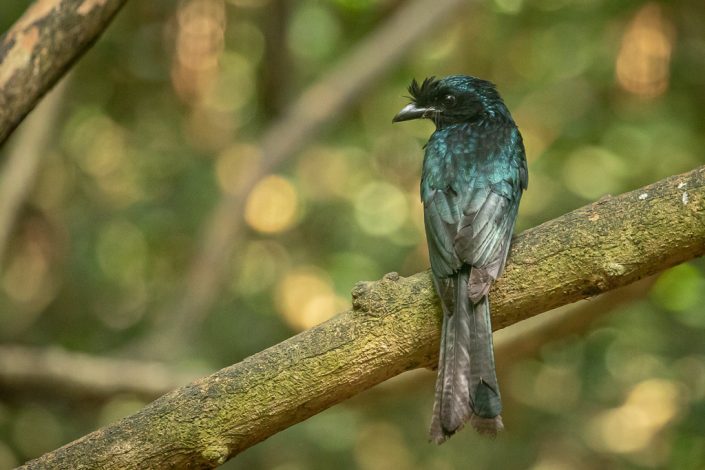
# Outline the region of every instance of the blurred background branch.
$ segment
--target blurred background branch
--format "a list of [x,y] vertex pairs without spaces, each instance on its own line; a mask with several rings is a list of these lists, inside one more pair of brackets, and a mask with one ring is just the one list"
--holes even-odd
[[69,0],[58,2],[39,0],[32,4],[11,29],[0,38],[0,146],[50,88],[58,81],[71,66],[97,39],[107,27],[114,16],[124,4],[126,0],[108,0],[97,2],[78,0]]
[[[153,400],[193,380],[207,371],[186,373],[164,363],[110,358],[72,352],[57,347],[43,348],[14,345],[0,345],[0,391],[13,392],[35,396],[40,395],[72,401],[92,400],[98,403],[103,403],[120,394],[132,394],[147,400]],[[655,275],[627,286],[610,291],[595,298],[560,307],[506,327],[495,333],[495,347],[498,372],[506,374],[511,370],[511,365],[529,357],[537,357],[542,346],[558,340],[564,340],[572,335],[582,335],[601,318],[611,312],[617,307],[645,296],[656,279]],[[381,387],[374,389],[387,394],[402,393],[402,389],[421,386],[416,375],[407,374],[384,383]],[[431,387],[435,374],[419,371],[424,377],[425,386]]]
[[399,5],[391,17],[361,40],[349,53],[300,95],[263,133],[255,151],[258,155],[255,165],[243,169],[244,174],[238,174],[234,192],[224,192],[204,224],[196,251],[187,272],[183,286],[175,292],[175,297],[157,315],[158,325],[142,344],[148,354],[162,356],[174,350],[174,345],[185,341],[199,328],[213,305],[227,278],[232,275],[230,264],[234,251],[240,244],[237,240],[241,236],[243,210],[246,196],[261,179],[308,144],[328,126],[341,117],[367,89],[375,85],[376,81],[402,59],[413,43],[421,40],[459,8],[469,3],[459,0],[414,0]]
[[20,210],[32,191],[43,159],[52,153],[49,148],[50,140],[55,132],[69,78],[67,76],[57,85],[37,107],[35,112],[26,121],[25,125],[21,127],[3,164],[0,176],[0,266],[4,264],[5,255],[10,237]]
[[[170,393],[131,416],[28,463],[22,469],[73,466],[113,468],[176,467],[214,468],[247,448],[292,425],[404,371],[433,365],[437,359],[439,323],[438,303],[427,271],[404,279],[391,272],[382,281],[359,283],[353,291],[353,309],[234,365]],[[516,237],[505,274],[492,291],[494,329],[513,324],[548,309],[618,288],[705,253],[705,166],[686,174],[674,176],[618,197],[609,197],[526,231]],[[664,233],[678,233],[668,244],[662,242]]]
[[151,400],[191,381],[200,374],[182,372],[158,362],[136,361],[93,356],[83,353],[70,352],[60,348],[41,348],[16,345],[0,345],[0,389],[4,393],[19,392],[25,395],[63,397],[73,401],[92,400],[104,402],[119,394],[132,394],[145,399]]
[[658,276],[654,275],[596,297],[584,300],[574,304],[565,306],[540,314],[501,330],[495,334],[495,349],[498,373],[505,378],[510,370],[510,366],[525,358],[538,356],[542,347],[553,342],[568,339],[573,335],[583,334],[593,326],[603,317],[613,311],[618,307],[645,297],[656,280]]

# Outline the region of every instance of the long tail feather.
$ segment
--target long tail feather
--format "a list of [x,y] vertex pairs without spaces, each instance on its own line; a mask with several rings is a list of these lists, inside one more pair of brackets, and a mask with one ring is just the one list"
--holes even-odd
[[500,415],[502,410],[501,398],[497,381],[495,366],[491,321],[488,296],[484,296],[478,303],[473,306],[473,312],[469,327],[470,341],[469,347],[470,357],[470,404],[473,414],[471,422],[478,432],[494,435],[503,428],[502,420]]
[[481,433],[493,435],[503,427],[500,415],[501,403],[495,371],[488,297],[483,297],[476,305],[471,302],[468,295],[469,268],[464,268],[451,280],[454,293],[452,305],[448,305],[450,295],[442,297],[444,308],[444,317],[433,415],[430,431],[430,437],[433,442],[440,444],[463,427],[464,423],[470,420],[473,426]]
[[444,308],[444,318],[433,416],[430,432],[431,440],[437,443],[441,443],[462,427],[472,414],[468,398],[470,391],[470,359],[468,347],[470,342],[470,304],[467,297],[468,270],[463,268],[452,281],[453,293],[452,304]]

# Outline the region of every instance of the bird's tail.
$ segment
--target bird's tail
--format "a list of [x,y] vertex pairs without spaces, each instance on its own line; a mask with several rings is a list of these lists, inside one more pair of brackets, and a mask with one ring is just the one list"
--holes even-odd
[[479,432],[493,435],[503,428],[501,416],[501,401],[495,371],[489,304],[487,296],[483,296],[477,304],[472,303],[468,295],[469,269],[463,268],[453,280],[453,299],[452,306],[445,300],[443,326],[433,416],[430,431],[430,439],[439,444],[463,427],[464,423],[469,420]]

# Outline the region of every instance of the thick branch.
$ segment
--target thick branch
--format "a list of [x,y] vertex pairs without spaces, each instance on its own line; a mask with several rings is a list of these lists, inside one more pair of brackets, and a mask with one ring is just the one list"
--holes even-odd
[[[439,337],[440,316],[428,271],[404,279],[393,273],[378,282],[358,283],[353,292],[353,309],[247,359],[163,396],[137,413],[27,464],[25,468],[168,468],[172,467],[211,468],[279,431],[406,370],[427,366],[436,362]],[[625,285],[705,253],[705,166],[686,174],[675,176],[633,192],[607,198],[529,230],[516,237],[507,271],[491,293],[495,329],[501,328],[540,312]]]
[[0,145],[4,142],[11,133],[43,96],[84,52],[94,43],[126,0],[37,0],[0,40]]
[[[30,347],[18,345],[0,345],[0,395],[11,394],[16,397],[35,397],[39,395],[54,399],[59,396],[66,400],[84,403],[86,399],[99,403],[110,399],[119,394],[134,394],[144,399],[153,400],[193,380],[199,375],[212,372],[203,369],[200,374],[180,372],[163,363],[111,358],[67,351],[56,347]],[[509,372],[509,366],[524,358],[537,355],[544,344],[587,331],[594,322],[618,307],[645,296],[658,276],[651,276],[624,287],[607,292],[597,297],[561,307],[509,326],[496,333],[494,339],[495,355],[498,371],[503,374]],[[403,382],[405,388],[418,387],[417,375],[407,374],[384,383],[389,387],[378,387],[374,389],[389,394],[399,393],[400,387],[395,385]]]

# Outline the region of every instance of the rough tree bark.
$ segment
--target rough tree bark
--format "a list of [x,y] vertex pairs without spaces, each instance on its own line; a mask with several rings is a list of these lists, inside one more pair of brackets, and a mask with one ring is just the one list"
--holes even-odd
[[[0,346],[0,395],[43,397],[99,406],[119,394],[133,394],[147,401],[151,401],[202,376],[214,372],[206,369],[185,371],[163,362],[124,359],[112,357],[92,355],[63,349],[55,346],[45,347],[6,344]],[[494,338],[495,358],[501,383],[502,374],[510,371],[510,365],[528,357],[536,357],[545,344],[573,335],[581,335],[590,328],[592,324],[618,307],[642,298],[647,295],[658,275],[654,275],[624,287],[609,291],[599,296],[564,306],[507,327],[497,332]],[[391,394],[398,393],[400,386],[377,388],[385,393]],[[419,382],[410,374],[403,385],[417,387]],[[425,374],[429,380],[431,374]]]
[[[353,291],[353,309],[275,346],[163,396],[137,413],[28,463],[23,468],[78,468],[129,469],[156,468],[213,468],[252,445],[343,400],[404,371],[433,364],[436,360],[439,339],[440,315],[428,271],[404,279],[392,272],[379,281],[359,283]],[[685,174],[672,177],[617,197],[608,197],[517,235],[505,274],[491,293],[495,330],[541,312],[624,285],[705,253],[705,166]]]
[[37,0],[0,40],[0,146],[44,95],[85,51],[96,41],[126,0]]
[[[6,393],[16,396],[41,396],[86,404],[88,399],[92,404],[99,405],[119,394],[133,394],[149,402],[214,370],[183,371],[165,363],[100,356],[71,351],[56,347],[38,347],[7,344],[0,346],[0,398]],[[499,374],[511,370],[508,366],[525,358],[537,356],[545,344],[572,335],[580,335],[589,329],[594,322],[607,315],[616,308],[646,296],[658,275],[654,275],[624,287],[609,291],[597,297],[567,305],[509,326],[497,332],[494,338],[495,358]],[[378,389],[390,393],[397,393],[399,387],[387,387]],[[418,381],[410,377],[404,383],[418,385]]]

